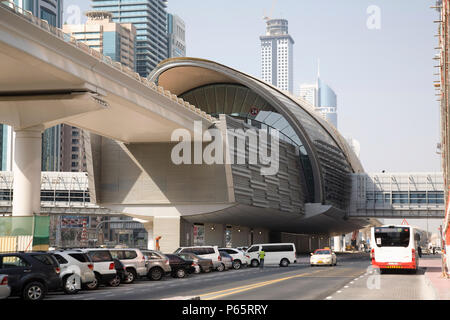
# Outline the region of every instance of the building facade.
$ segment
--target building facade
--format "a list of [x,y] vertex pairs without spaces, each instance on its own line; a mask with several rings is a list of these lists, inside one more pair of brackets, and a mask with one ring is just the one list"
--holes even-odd
[[63,11],[63,0],[14,0],[14,3],[20,7],[31,12],[36,16],[43,20],[47,20],[50,25],[60,28],[62,27]]
[[168,58],[177,57],[186,57],[186,43],[185,36],[186,30],[185,23],[178,15],[168,14],[167,19],[168,29],[167,27],[168,33]]
[[119,62],[123,65],[128,67],[133,70],[135,69],[135,51],[136,29],[132,23],[117,23],[112,20],[113,16],[112,13],[103,11],[91,11],[86,13],[88,19],[86,23],[82,25],[63,25],[63,31],[68,34],[71,34],[76,40],[84,43],[90,47],[97,50],[104,55],[111,57],[112,60]]
[[446,214],[443,222],[442,237],[443,241],[442,245],[446,247],[446,253],[447,267],[450,272],[450,207],[449,203],[450,199],[449,195],[450,181],[450,106],[449,73],[450,67],[449,63],[450,55],[450,0],[440,0],[436,2],[436,8],[439,14],[435,22],[439,24],[437,32],[438,40],[438,52],[434,58],[438,63],[437,67],[439,68],[438,78],[434,83],[439,99],[441,114],[441,142],[440,146],[442,158],[442,164],[444,179],[444,184],[446,207]]
[[136,56],[135,69],[142,77],[147,77],[157,64],[168,57],[167,38],[167,2],[160,0],[138,0],[134,1],[124,0],[92,0],[92,6],[95,11],[106,11],[111,12],[113,16],[112,21],[119,23],[132,23],[136,29]]
[[337,108],[337,96],[333,89],[320,79],[320,74],[317,79],[316,83],[312,84],[300,84],[300,97],[314,106],[317,112],[320,113],[323,118],[333,124],[336,129],[338,125]]
[[[134,71],[135,68],[135,49],[136,29],[132,23],[117,23],[112,21],[112,13],[99,11],[91,11],[86,13],[88,19],[86,23],[81,25],[63,25],[63,31],[94,49],[127,67]],[[84,131],[76,127],[68,125],[62,125],[61,136],[61,146],[60,171],[79,172],[86,172],[86,156],[84,142]]]
[[293,92],[293,51],[294,41],[288,32],[288,21],[284,19],[271,19],[267,21],[266,34],[260,37],[261,43],[262,78],[265,82],[270,83],[275,86],[284,91]]

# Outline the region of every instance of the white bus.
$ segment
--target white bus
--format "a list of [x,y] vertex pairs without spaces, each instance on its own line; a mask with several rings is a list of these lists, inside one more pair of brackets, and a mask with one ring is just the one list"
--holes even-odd
[[377,268],[382,272],[387,269],[404,269],[411,270],[414,274],[417,270],[418,266],[418,244],[420,237],[414,228],[410,226],[388,225],[377,227],[371,227],[371,255],[372,265]]
[[259,252],[263,249],[265,253],[264,265],[279,265],[283,267],[287,267],[291,263],[296,263],[296,249],[294,243],[273,243],[271,244],[255,244],[249,247],[246,254],[248,260],[248,264],[253,267],[257,267],[260,261],[259,258]]

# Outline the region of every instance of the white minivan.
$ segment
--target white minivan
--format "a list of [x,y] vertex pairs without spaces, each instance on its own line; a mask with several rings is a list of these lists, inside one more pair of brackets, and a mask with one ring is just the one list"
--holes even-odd
[[259,251],[264,250],[265,254],[264,265],[279,265],[283,267],[287,267],[291,263],[296,263],[296,249],[294,243],[273,243],[271,244],[255,244],[249,247],[246,253],[251,266],[254,267],[258,267],[260,262],[259,257]]

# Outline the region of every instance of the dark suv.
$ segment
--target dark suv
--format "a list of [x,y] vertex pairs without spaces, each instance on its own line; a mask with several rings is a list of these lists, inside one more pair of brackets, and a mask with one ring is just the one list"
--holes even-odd
[[57,291],[62,289],[62,283],[59,275],[60,269],[58,262],[52,255],[45,253],[21,253],[14,253],[0,254],[0,274],[4,274],[8,275],[8,283],[11,289],[11,296],[19,296],[26,300],[42,300],[48,291]]

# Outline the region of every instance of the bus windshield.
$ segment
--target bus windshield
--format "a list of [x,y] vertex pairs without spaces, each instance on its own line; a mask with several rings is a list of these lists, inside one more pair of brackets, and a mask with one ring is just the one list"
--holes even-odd
[[408,247],[410,240],[410,228],[401,227],[403,228],[397,227],[376,227],[375,230],[375,242],[378,247]]

